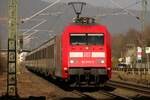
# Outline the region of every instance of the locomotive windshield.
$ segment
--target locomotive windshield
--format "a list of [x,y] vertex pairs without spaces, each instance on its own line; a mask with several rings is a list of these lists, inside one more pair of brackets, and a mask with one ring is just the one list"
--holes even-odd
[[70,37],[70,44],[73,45],[104,45],[104,34],[99,34],[89,33],[83,34],[85,33],[81,34],[71,34]]

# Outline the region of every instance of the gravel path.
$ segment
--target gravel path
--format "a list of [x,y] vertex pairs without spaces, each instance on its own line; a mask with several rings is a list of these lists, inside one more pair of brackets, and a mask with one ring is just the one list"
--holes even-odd
[[[21,72],[18,76],[17,74],[18,80],[18,92],[19,96],[23,98],[28,98],[26,97],[32,96],[36,97],[45,96],[46,98],[46,100],[57,100],[69,98],[72,99],[82,98],[80,96],[75,94],[68,91],[66,91],[62,89],[45,79],[43,79],[43,78],[36,75],[31,72],[30,72],[25,68],[24,67],[20,70]],[[4,95],[6,92],[6,74],[2,74],[4,75],[0,75],[0,95]]]

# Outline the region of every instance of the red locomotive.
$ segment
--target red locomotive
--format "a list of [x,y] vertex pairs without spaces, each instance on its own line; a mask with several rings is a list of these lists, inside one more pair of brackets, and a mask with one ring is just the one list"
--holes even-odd
[[62,33],[63,34],[57,34],[38,48],[29,53],[27,57],[26,58],[26,64],[27,68],[32,70],[37,71],[46,75],[52,77],[56,79],[65,81],[65,82],[75,86],[84,85],[93,85],[97,86],[104,83],[111,78],[111,37],[106,27],[95,23],[93,18],[84,17],[76,18],[75,23],[74,23],[66,27]]

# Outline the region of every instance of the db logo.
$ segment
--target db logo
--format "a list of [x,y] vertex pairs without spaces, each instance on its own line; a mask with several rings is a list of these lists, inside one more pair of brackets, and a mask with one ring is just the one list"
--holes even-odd
[[94,64],[94,61],[82,61],[82,64]]

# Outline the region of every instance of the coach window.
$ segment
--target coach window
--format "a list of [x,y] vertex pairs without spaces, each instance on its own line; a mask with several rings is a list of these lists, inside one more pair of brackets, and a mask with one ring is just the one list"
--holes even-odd
[[54,58],[54,45],[52,45],[51,48],[52,52],[51,50],[52,55],[51,53],[51,58]]
[[39,59],[41,59],[41,51],[39,51]]
[[34,61],[36,57],[36,53],[32,54],[34,55]]
[[44,48],[44,55],[45,53],[44,58],[46,58],[46,48]]
[[43,49],[43,58],[45,58],[45,49]]
[[43,58],[45,58],[45,49],[43,49]]
[[45,59],[47,55],[47,49],[45,47]]
[[41,59],[43,59],[43,48],[41,51],[42,55],[41,53]]
[[41,50],[41,59],[43,59],[43,50]]
[[32,58],[34,61],[34,54],[32,54]]
[[35,54],[35,60],[37,60],[37,51]]
[[48,46],[46,49],[46,58],[48,58]]
[[34,53],[34,59],[36,59],[36,53]]
[[33,60],[33,53],[31,56],[31,60]]
[[46,58],[46,48],[44,48],[44,58]]
[[32,53],[30,56],[30,60],[32,60]]
[[43,58],[45,58],[45,49],[43,49]]
[[34,55],[32,53],[32,61],[34,59]]
[[41,60],[43,58],[43,54],[42,50],[40,50],[41,52]]
[[33,58],[32,58],[34,61],[34,56],[35,54],[34,53],[32,54]]
[[37,61],[38,50],[36,53],[36,59]]
[[31,53],[31,58],[30,58],[32,61],[32,55]]
[[32,54],[32,61],[34,58],[34,54]]
[[33,61],[35,58],[35,52],[33,55]]
[[28,55],[25,59],[25,60],[29,60],[29,56]]
[[41,50],[41,60],[43,57],[43,50]]
[[37,51],[37,59],[39,59],[39,51]]
[[31,56],[29,56],[28,59],[31,60]]
[[44,49],[42,50],[43,56],[42,58],[44,58],[45,54]]
[[48,48],[47,53],[48,53],[47,58],[50,58],[50,46],[48,46],[47,50]]

